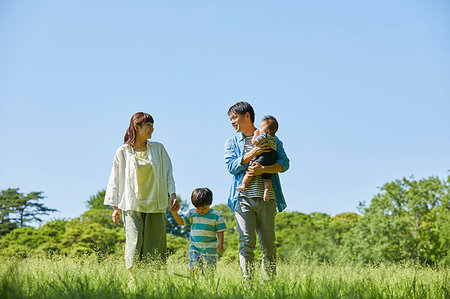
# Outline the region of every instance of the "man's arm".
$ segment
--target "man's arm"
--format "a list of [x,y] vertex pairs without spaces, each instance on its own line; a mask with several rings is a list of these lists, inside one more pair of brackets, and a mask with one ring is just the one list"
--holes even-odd
[[270,152],[270,145],[266,142],[254,147],[247,153],[242,156],[239,155],[237,149],[237,144],[233,138],[226,139],[225,146],[224,155],[225,163],[229,172],[234,175],[240,172],[246,171],[249,163],[253,157],[265,152]]
[[250,176],[260,175],[264,173],[278,173],[282,171],[283,169],[281,164],[277,162],[277,163],[268,166],[264,166],[257,162],[255,162],[247,169],[247,174]]
[[262,143],[253,147],[249,152],[244,155],[242,159],[241,164],[248,164],[252,159],[254,157],[263,153],[268,152],[269,152],[271,148],[269,143],[267,142],[263,142],[265,143]]
[[263,166],[259,163],[256,162],[249,166],[247,173],[252,176],[253,175],[260,175],[263,173],[275,173],[284,172],[289,169],[289,159],[286,154],[283,147],[283,143],[277,138],[277,151],[278,157],[277,162],[271,165],[267,166]]
[[278,138],[276,138],[277,142],[277,152],[278,156],[277,163],[279,163],[281,165],[282,169],[280,172],[284,172],[288,170],[290,166],[290,161],[284,149],[283,144]]
[[224,156],[225,163],[230,174],[234,175],[241,172],[245,171],[247,169],[247,165],[241,163],[241,160],[242,162],[244,156],[240,156],[238,153],[237,149],[237,145],[234,139],[232,138],[228,138],[225,143]]

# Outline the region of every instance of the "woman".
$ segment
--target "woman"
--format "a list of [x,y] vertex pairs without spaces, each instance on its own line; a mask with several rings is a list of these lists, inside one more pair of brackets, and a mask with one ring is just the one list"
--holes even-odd
[[170,205],[176,197],[171,161],[163,145],[159,143],[147,141],[152,137],[154,120],[150,114],[139,112],[133,115],[124,138],[124,143],[116,152],[111,173],[106,192],[104,204],[113,206],[112,220],[118,225],[122,209],[126,235],[125,252],[125,265],[130,272],[131,280],[135,280],[132,271],[136,261],[150,256],[165,259],[166,251],[166,225],[165,212],[169,205],[168,197],[170,193]]

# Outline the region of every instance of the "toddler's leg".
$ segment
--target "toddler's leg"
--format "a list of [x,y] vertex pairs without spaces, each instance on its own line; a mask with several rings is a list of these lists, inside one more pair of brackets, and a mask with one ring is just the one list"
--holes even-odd
[[272,181],[271,179],[263,179],[264,187],[264,201],[269,201],[270,199],[270,194],[269,192],[271,187]]
[[242,191],[245,190],[245,189],[251,178],[247,173],[246,173],[243,178],[241,186],[236,187],[236,190]]

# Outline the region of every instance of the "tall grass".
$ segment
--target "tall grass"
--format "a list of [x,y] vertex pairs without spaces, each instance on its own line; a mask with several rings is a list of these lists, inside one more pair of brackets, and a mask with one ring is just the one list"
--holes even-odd
[[317,264],[294,261],[279,263],[276,278],[271,281],[263,281],[257,270],[255,277],[251,283],[243,283],[237,263],[227,263],[219,261],[215,277],[191,277],[186,257],[172,255],[164,266],[153,263],[141,265],[136,274],[136,287],[128,287],[129,276],[121,256],[115,256],[99,259],[94,256],[80,258],[52,257],[54,258],[37,257],[20,260],[0,258],[0,298],[168,298],[283,298],[287,297],[304,298],[450,298],[449,269],[402,265],[347,265]]

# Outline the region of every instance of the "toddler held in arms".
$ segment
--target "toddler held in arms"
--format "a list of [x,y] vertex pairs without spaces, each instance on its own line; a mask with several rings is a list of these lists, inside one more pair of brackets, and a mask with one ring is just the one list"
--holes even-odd
[[[250,162],[249,165],[251,165],[255,162],[257,162],[263,166],[271,165],[277,162],[278,156],[277,151],[277,144],[275,134],[278,129],[278,123],[276,119],[272,116],[266,116],[261,122],[260,128],[254,131],[254,134],[252,140],[252,145],[259,145],[263,143],[268,143],[270,146],[270,150],[254,157]],[[272,174],[268,173],[263,173],[262,176],[264,187],[264,194],[263,198],[265,202],[270,200],[270,190],[272,182]],[[240,191],[246,190],[245,189],[252,178],[247,172],[243,178],[241,186],[235,188]]]

